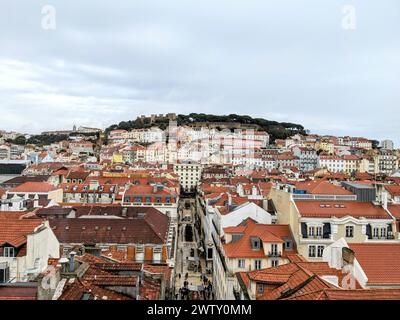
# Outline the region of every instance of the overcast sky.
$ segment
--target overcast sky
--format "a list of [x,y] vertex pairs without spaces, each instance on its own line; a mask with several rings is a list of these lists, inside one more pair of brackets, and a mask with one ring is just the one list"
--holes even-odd
[[[379,139],[390,138],[400,145],[400,0],[259,0],[194,0],[126,1],[2,0],[0,15],[0,129],[36,133],[44,130],[72,128],[73,124],[89,126],[103,127],[144,114],[173,112],[180,113],[200,112],[219,114],[247,114],[272,120],[300,123],[313,132],[322,134],[353,135]],[[56,30],[42,29],[42,6],[52,4],[56,10]],[[355,8],[355,30],[343,29],[343,19],[350,16],[342,11],[347,4]]]

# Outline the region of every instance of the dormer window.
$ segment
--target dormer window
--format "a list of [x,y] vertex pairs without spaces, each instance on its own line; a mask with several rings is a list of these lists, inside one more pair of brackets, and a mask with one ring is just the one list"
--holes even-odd
[[15,257],[15,248],[13,247],[4,247],[3,250],[3,256],[6,257]]
[[257,237],[251,237],[251,246],[253,250],[259,250],[261,247],[261,243],[259,238]]

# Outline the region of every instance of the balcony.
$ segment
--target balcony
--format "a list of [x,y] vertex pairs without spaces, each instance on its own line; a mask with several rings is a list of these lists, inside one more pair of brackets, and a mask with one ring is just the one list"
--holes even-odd
[[300,241],[305,242],[309,242],[309,241],[313,242],[314,241],[318,243],[319,242],[332,242],[333,240],[333,234],[328,234],[330,235],[326,235],[325,237],[321,235],[315,236],[317,235],[308,235],[307,237],[303,237],[303,235],[300,235]]
[[273,251],[269,251],[268,253],[268,257],[280,257],[282,256],[281,252]]
[[[308,235],[308,239],[312,239],[316,240],[320,239],[324,239],[323,237],[322,235]],[[330,238],[325,238],[325,239],[329,239]]]
[[385,236],[373,236],[368,240],[372,241],[371,240],[373,241],[386,240],[393,240],[395,239],[394,235],[389,235]]

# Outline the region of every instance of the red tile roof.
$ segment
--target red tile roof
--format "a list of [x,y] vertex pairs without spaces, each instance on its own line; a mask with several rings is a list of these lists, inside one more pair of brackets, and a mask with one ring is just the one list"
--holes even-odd
[[[255,258],[257,257],[264,258],[265,254],[263,248],[256,250],[252,249],[250,237],[259,237],[263,241],[277,243],[283,242],[283,238],[291,239],[293,244],[294,243],[290,229],[288,225],[266,224],[256,224],[252,219],[248,219],[242,224],[246,227],[243,230],[243,236],[238,240],[223,245],[223,247],[225,254],[228,258]],[[281,253],[284,257],[287,252],[296,253],[295,249],[289,251],[285,250]],[[225,227],[224,232],[227,233],[233,229]]]
[[57,188],[50,184],[45,182],[26,182],[16,187],[9,190],[7,191],[10,193],[20,193],[18,192],[24,193],[28,192],[33,193],[47,193],[51,191],[56,190]]
[[159,212],[156,214],[146,214],[144,218],[128,219],[117,219],[99,218],[95,219],[87,218],[65,218],[51,219],[49,222],[60,243],[103,243],[134,244],[138,243],[149,244],[162,244],[166,242],[169,221],[168,217]]
[[[341,270],[334,269],[329,267],[328,263],[324,262],[310,262],[302,261],[300,262],[293,262],[276,267],[253,271],[239,274],[239,278],[245,283],[249,283],[245,287],[250,288],[250,282],[253,281],[258,284],[264,284],[268,285],[262,294],[256,293],[256,300],[277,300],[281,299],[310,300],[320,299],[324,290],[338,290],[343,291],[343,289],[323,279],[323,276],[335,276],[340,284],[344,276]],[[356,287],[360,288],[358,282]]]
[[309,194],[319,194],[340,195],[353,195],[353,193],[341,187],[334,185],[331,183],[327,181],[323,180],[318,180],[314,181],[298,182],[295,183],[296,189],[300,190],[304,190]]
[[387,185],[386,184],[385,189],[388,191],[392,197],[396,197],[400,196],[400,185]]
[[380,206],[376,206],[372,203],[351,201],[319,201],[299,200],[295,200],[295,203],[301,216],[304,217],[319,217],[324,218],[331,217],[335,217],[339,218],[347,216],[351,216],[357,218],[363,217],[373,219],[391,219],[390,215]]
[[400,244],[375,244],[369,243],[367,244],[349,244],[350,249],[355,252],[355,257],[361,266],[368,278],[368,284],[400,285]]
[[339,276],[341,274],[340,270],[332,269],[328,266],[324,267],[319,264],[319,266],[314,268],[318,273],[313,272],[307,268],[312,262],[307,263],[303,262],[301,266],[299,263],[291,263],[271,268],[248,272],[248,276],[251,281],[273,285],[276,285],[271,289],[266,291],[262,294],[257,295],[257,300],[274,300],[286,298],[293,295],[313,292],[329,288],[335,288],[335,286],[321,279],[320,276],[329,275]]
[[37,300],[37,294],[38,290],[37,285],[33,286],[28,284],[24,285],[15,285],[12,284],[8,285],[4,285],[0,286],[0,300]]
[[388,205],[388,207],[389,212],[397,219],[400,220],[400,204],[392,204]]
[[[125,287],[136,288],[136,284],[138,277],[144,268],[144,272],[138,295],[139,294],[141,300],[153,300],[160,299],[162,289],[160,280],[151,278],[153,273],[160,273],[164,274],[166,282],[169,283],[171,269],[166,266],[147,266],[140,263],[127,262],[125,263],[113,263],[107,262],[107,258],[101,258],[86,254],[83,256],[77,256],[76,261],[83,262],[90,264],[84,273],[78,278],[68,280],[63,289],[63,293],[59,299],[64,300],[98,299],[103,300],[134,300],[137,296],[131,296],[120,293],[111,289],[113,287]],[[124,274],[120,273],[124,270]]]
[[400,289],[396,289],[392,288],[393,289],[370,289],[362,290],[364,289],[346,290],[341,290],[327,289],[323,291],[323,295],[321,295],[320,300],[400,300]]
[[42,220],[38,219],[2,219],[0,225],[0,245],[7,243],[12,245],[18,247],[26,243],[26,239],[27,235],[32,234],[36,228],[42,224]]

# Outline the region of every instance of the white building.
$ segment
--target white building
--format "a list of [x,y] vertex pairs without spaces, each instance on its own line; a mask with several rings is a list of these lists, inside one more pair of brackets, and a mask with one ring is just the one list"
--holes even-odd
[[346,165],[344,159],[336,156],[319,156],[318,165],[318,167],[323,168],[325,168],[331,172],[335,173],[340,172],[344,172],[346,168]]
[[24,219],[9,218],[1,220],[0,229],[0,283],[15,282],[25,282],[33,279],[47,268],[49,258],[59,258],[59,243],[47,221],[43,221],[39,219]]
[[180,183],[184,190],[185,191],[193,191],[199,184],[201,179],[202,171],[202,165],[194,163],[178,163],[174,165],[174,173],[178,175]]
[[381,143],[381,145],[382,149],[393,150],[394,148],[394,144],[392,140],[383,140]]

